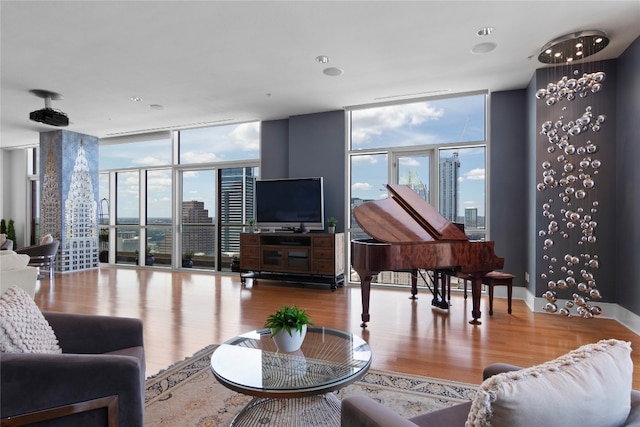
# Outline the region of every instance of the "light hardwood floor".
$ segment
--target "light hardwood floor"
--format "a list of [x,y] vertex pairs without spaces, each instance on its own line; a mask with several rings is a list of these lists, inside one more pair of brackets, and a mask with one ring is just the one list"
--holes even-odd
[[[180,272],[107,266],[92,270],[55,275],[53,287],[47,279],[41,280],[35,300],[41,310],[83,313],[142,318],[144,325],[147,376],[152,375],[212,343],[221,343],[237,334],[262,327],[266,316],[284,304],[295,304],[308,310],[315,324],[349,331],[369,341],[373,354],[372,368],[389,370],[479,384],[483,367],[491,362],[503,362],[527,366],[547,361],[582,345],[604,339],[615,338],[632,342],[634,367],[640,367],[640,337],[616,321],[602,318],[591,319],[571,318],[531,312],[522,301],[514,300],[512,316],[507,314],[506,299],[494,300],[494,316],[488,316],[488,296],[482,296],[482,326],[470,326],[471,299],[465,301],[460,294],[452,294],[452,306],[447,315],[431,309],[431,295],[427,289],[420,289],[418,301],[408,300],[409,289],[372,289],[369,327],[364,329],[360,327],[361,300],[359,287],[343,287],[334,292],[323,286],[298,287],[262,280],[242,286],[237,274],[221,274]],[[640,369],[634,369],[634,388],[640,389]]]

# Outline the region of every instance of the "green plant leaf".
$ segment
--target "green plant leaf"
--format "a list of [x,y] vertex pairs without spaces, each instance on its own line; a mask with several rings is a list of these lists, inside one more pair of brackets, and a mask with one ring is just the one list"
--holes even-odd
[[304,309],[299,309],[295,306],[284,306],[274,313],[268,316],[263,327],[272,329],[272,336],[283,330],[287,332],[291,337],[293,329],[302,332],[303,325],[312,325],[312,320]]

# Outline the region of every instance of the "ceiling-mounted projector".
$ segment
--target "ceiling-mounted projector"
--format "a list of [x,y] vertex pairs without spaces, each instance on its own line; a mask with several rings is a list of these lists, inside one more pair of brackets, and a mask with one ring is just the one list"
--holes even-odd
[[30,91],[32,94],[45,99],[45,108],[31,112],[30,115],[30,119],[34,121],[54,126],[62,127],[63,126],[68,126],[69,122],[68,115],[58,110],[51,108],[51,99],[58,100],[63,99],[63,96],[57,93],[45,90],[35,89]]
[[30,119],[34,121],[54,126],[68,126],[69,122],[68,116],[64,113],[50,108],[45,108],[43,109],[37,110],[30,113]]

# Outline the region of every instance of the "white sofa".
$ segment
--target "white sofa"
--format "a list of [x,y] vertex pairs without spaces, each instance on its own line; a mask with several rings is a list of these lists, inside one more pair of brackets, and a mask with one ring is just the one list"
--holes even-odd
[[0,252],[0,295],[13,286],[18,286],[24,290],[33,297],[35,296],[37,281],[38,268],[27,266],[30,259],[29,255],[18,254],[12,251],[4,250]]

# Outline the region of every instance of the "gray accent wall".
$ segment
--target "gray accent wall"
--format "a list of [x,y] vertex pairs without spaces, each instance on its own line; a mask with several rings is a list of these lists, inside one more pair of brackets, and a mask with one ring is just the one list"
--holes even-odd
[[526,198],[527,181],[526,176],[526,94],[525,89],[492,93],[490,103],[490,138],[489,157],[490,179],[489,183],[490,227],[490,239],[495,241],[495,254],[505,258],[504,271],[516,275],[513,284],[520,287],[525,284],[527,241],[527,218],[529,214]]
[[618,59],[616,138],[616,202],[617,208],[615,218],[616,227],[615,240],[616,255],[615,266],[617,273],[616,300],[618,304],[636,314],[640,315],[640,283],[635,271],[640,265],[640,115],[640,38],[637,38]]
[[[289,119],[263,122],[261,156],[262,156],[261,171],[261,178],[281,178],[324,177],[325,219],[332,216],[338,218],[339,222],[336,228],[338,232],[344,231],[346,164],[346,111],[341,110],[328,112],[294,116]],[[289,125],[285,131],[285,123]]]
[[261,159],[260,178],[267,179],[285,178],[289,176],[289,119],[265,121],[261,123]]

